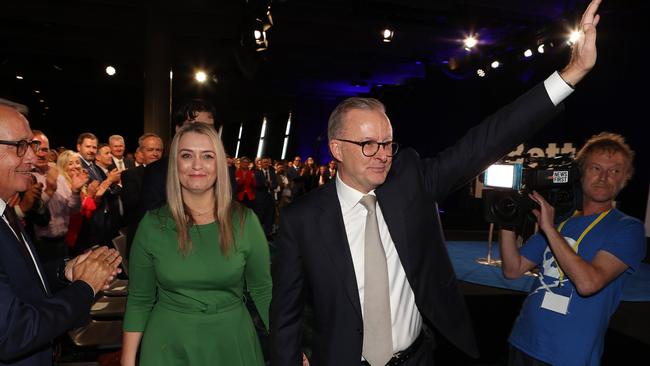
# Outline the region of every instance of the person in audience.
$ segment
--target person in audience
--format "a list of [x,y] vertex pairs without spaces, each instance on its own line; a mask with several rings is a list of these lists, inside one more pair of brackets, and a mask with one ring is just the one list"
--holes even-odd
[[254,210],[263,226],[265,233],[269,239],[271,238],[273,226],[275,219],[275,202],[273,194],[278,185],[277,178],[274,169],[271,168],[271,160],[267,157],[262,157],[258,160],[259,168],[254,171],[255,179],[255,199]]
[[123,137],[119,135],[111,135],[108,140],[113,161],[118,170],[121,171],[135,167],[133,159],[128,159],[124,157],[125,149],[125,141]]
[[238,201],[242,203],[246,206],[252,209],[254,206],[256,198],[255,194],[256,188],[256,178],[254,172],[250,169],[251,163],[250,158],[243,156],[245,157],[240,158],[240,166],[235,173],[235,179],[237,186],[237,192],[236,196]]
[[80,190],[80,195],[81,205],[80,210],[70,210],[69,215],[70,215],[67,230],[65,237],[65,242],[69,252],[73,251],[79,239],[82,224],[84,220],[90,220],[97,207],[95,199],[99,185],[99,181],[93,181],[88,184],[88,175],[85,169],[81,168],[81,161],[78,153],[71,150],[65,150],[59,156],[57,163],[57,170],[64,180],[64,184],[71,192],[74,186],[73,183],[73,177],[80,177],[85,180]]
[[[121,188],[119,184],[121,173],[116,167],[105,173],[97,163],[98,139],[94,134],[86,132],[79,135],[77,139],[77,150],[81,159],[82,168],[87,171],[90,181],[95,181],[99,183],[95,198],[97,208],[91,218],[84,221],[74,250],[78,253],[95,245],[102,245],[109,246],[112,239],[116,236],[121,224],[121,218],[119,196]],[[108,148],[105,148],[106,155],[104,156],[106,163],[110,163]]]
[[646,248],[643,222],[619,211],[615,205],[615,198],[632,177],[634,153],[619,134],[601,133],[590,138],[576,156],[576,162],[581,174],[582,208],[556,227],[554,209],[540,193],[534,191],[529,197],[540,206],[533,211],[540,229],[519,249],[516,243],[516,233],[510,229],[501,229],[500,242],[503,275],[509,279],[517,279],[534,268],[539,267],[538,284],[526,299],[509,338],[510,346],[509,365],[539,365],[546,364],[574,366],[599,366],[608,324],[620,301],[624,283],[639,266],[645,256]]
[[100,143],[97,149],[97,153],[95,159],[95,165],[103,171],[104,176],[108,176],[112,169],[120,170],[114,165],[113,159],[111,154],[111,150],[109,145],[105,143]]
[[[312,362],[319,365],[430,365],[434,363],[435,342],[432,328],[465,353],[476,357],[478,352],[469,314],[457,285],[455,275],[445,248],[437,204],[508,152],[517,144],[533,136],[561,110],[560,104],[596,63],[596,33],[598,0],[594,0],[587,8],[580,25],[585,34],[575,43],[568,65],[470,130],[456,143],[430,159],[423,159],[412,149],[400,149],[393,139],[393,129],[382,102],[372,98],[347,98],[335,108],[328,121],[329,150],[340,168],[335,182],[327,184],[284,209],[275,246],[273,266],[273,293],[271,309],[271,364],[277,366],[299,365],[302,358],[300,347],[302,313],[305,302],[313,304],[314,329],[312,347]],[[565,342],[573,342],[558,332],[558,337]]]
[[29,189],[32,184],[31,171],[36,159],[35,152],[39,149],[40,141],[34,140],[27,119],[12,106],[0,105],[0,192],[0,280],[0,363],[4,365],[52,366],[54,357],[52,345],[55,339],[69,329],[83,324],[87,319],[96,294],[108,284],[119,271],[117,267],[121,260],[116,251],[103,248],[90,251],[69,261],[62,269],[69,284],[58,292],[52,291],[31,240],[20,223],[13,208],[7,205],[8,200],[17,193]]
[[122,173],[122,190],[120,196],[124,209],[124,216],[127,228],[126,237],[127,235],[127,256],[129,251],[139,222],[141,218],[139,214],[140,210],[140,198],[143,193],[143,182],[146,166],[154,163],[160,159],[163,147],[162,139],[158,135],[151,133],[144,133],[138,140],[138,150],[143,151],[144,164],[140,166],[127,170]]
[[68,230],[71,213],[79,212],[81,208],[81,190],[88,179],[87,172],[79,170],[71,173],[69,184],[56,166],[50,166],[46,157],[49,150],[49,141],[47,137],[42,131],[33,130],[33,141],[40,141],[40,147],[36,154],[35,168],[33,174],[39,182],[45,187],[42,197],[50,213],[50,221],[44,225],[34,224],[33,228],[35,235],[37,251],[53,287],[58,283],[54,280],[57,276],[57,264],[68,256],[68,247],[65,240]]
[[168,205],[149,211],[141,221],[131,250],[129,268],[130,283],[124,326],[122,366],[135,366],[139,347],[141,366],[187,365],[264,365],[264,359],[254,326],[243,299],[246,286],[264,323],[268,329],[268,309],[271,293],[269,249],[259,221],[251,211],[233,200],[223,145],[215,129],[207,124],[195,123],[183,126],[174,137],[170,150],[167,183]]

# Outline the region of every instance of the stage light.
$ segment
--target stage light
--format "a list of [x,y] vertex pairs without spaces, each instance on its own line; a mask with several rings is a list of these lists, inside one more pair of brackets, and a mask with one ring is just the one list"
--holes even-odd
[[500,62],[496,60],[492,62],[491,65],[492,68],[495,69],[499,67],[500,67]]
[[112,76],[116,74],[116,69],[112,66],[108,65],[105,69],[106,74],[110,76]]
[[260,136],[257,153],[256,157],[258,158],[262,156],[263,151],[264,147],[265,133],[267,124],[267,120],[265,116],[263,120],[262,128],[261,129]]
[[241,140],[243,129],[243,123],[241,123],[240,126],[237,143],[236,147],[235,158],[238,158],[239,157],[239,153]]
[[468,36],[463,40],[465,50],[469,51],[477,45],[478,41],[474,36]]
[[34,90],[34,93],[39,94],[40,94],[40,90]]
[[203,71],[200,70],[195,73],[195,80],[200,83],[204,83],[207,79],[207,74]]
[[174,71],[170,70],[169,75],[170,80],[174,79],[173,78],[173,72]]
[[21,80],[25,79],[24,78],[24,77],[20,75],[16,75],[16,79]]
[[263,31],[261,31],[256,29],[253,33],[256,41],[260,41],[262,39]]
[[285,130],[285,136],[283,142],[283,146],[282,150],[281,159],[285,160],[288,143],[290,133],[291,123],[291,117],[292,115],[290,111]]
[[486,74],[484,70],[479,68],[477,71],[477,75],[480,77],[485,77]]
[[385,28],[382,32],[382,41],[387,43],[391,42],[394,35],[394,31],[388,28]]
[[538,46],[537,51],[538,53],[543,54],[545,50],[544,47],[546,45],[542,44]]
[[533,54],[532,50],[530,49],[526,49],[524,52],[524,56],[527,58],[531,57]]
[[567,42],[570,45],[572,45],[579,40],[582,35],[582,32],[578,31],[572,31],[569,36],[569,38]]

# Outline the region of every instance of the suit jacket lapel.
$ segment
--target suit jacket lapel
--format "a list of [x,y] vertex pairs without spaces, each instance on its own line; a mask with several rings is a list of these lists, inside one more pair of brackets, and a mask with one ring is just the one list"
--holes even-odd
[[[35,280],[39,283],[39,287],[48,295],[50,294],[50,290],[44,277],[42,281],[34,266],[37,266],[40,273],[44,276],[45,274],[39,260],[34,247],[31,243],[28,236],[21,227],[19,234],[17,235],[22,235],[26,239],[26,243],[33,254],[35,261],[32,260],[23,243],[17,239],[9,225],[0,217],[0,231],[2,231],[7,239],[13,243],[16,255],[24,258],[27,267],[27,271],[33,275]],[[7,209],[11,209],[8,206]]]
[[338,274],[346,294],[359,317],[362,318],[362,315],[357,283],[348,240],[345,231],[345,226],[338,197],[336,193],[336,184],[329,184],[323,188],[323,194],[321,195],[319,204],[321,212],[319,221],[323,224],[317,226],[321,229],[319,237],[324,239],[323,242],[328,251],[335,270],[334,272]]

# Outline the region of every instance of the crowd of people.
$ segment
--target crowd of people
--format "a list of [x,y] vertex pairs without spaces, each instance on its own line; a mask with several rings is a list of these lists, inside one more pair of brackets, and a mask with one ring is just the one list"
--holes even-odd
[[[181,107],[174,116],[176,131],[166,156],[162,139],[154,133],[143,134],[131,159],[125,152],[125,138],[115,134],[102,144],[92,132],[79,134],[75,149],[51,149],[45,131],[33,130],[15,105],[0,105],[0,307],[0,365],[52,365],[52,343],[56,336],[87,319],[94,297],[120,273],[121,254],[108,247],[115,236],[127,234],[129,251],[129,294],[124,321],[122,365],[137,365],[302,365],[432,365],[437,334],[471,356],[479,355],[472,324],[447,254],[436,204],[553,119],[566,99],[595,64],[599,0],[592,1],[585,12],[580,25],[585,35],[576,42],[568,65],[470,130],[464,137],[432,159],[421,159],[413,149],[400,149],[382,103],[374,98],[348,98],[337,106],[328,119],[328,140],[333,161],[319,167],[311,156],[289,161],[227,157],[214,122],[215,109],[205,101],[193,100]],[[615,209],[615,198],[633,174],[633,152],[619,135],[603,134],[593,137],[578,154],[584,205],[569,219],[555,226],[553,207],[534,191],[530,197],[540,206],[534,212],[541,231],[520,249],[510,228],[501,228],[504,276],[514,278],[537,266],[543,267],[538,286],[526,300],[511,335],[510,365],[599,365],[606,326],[620,299],[622,285],[646,254],[642,223]],[[312,306],[314,328],[309,360],[300,345],[304,305]],[[269,353],[265,358],[246,299],[250,299],[263,327],[270,334]],[[271,263],[269,240],[277,248]]]

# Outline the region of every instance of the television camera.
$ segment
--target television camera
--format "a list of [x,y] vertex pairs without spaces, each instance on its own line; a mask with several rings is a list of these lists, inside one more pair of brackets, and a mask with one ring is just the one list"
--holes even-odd
[[556,221],[570,216],[578,205],[578,200],[582,196],[576,192],[580,189],[579,182],[579,172],[573,162],[573,156],[569,154],[563,154],[552,157],[515,156],[489,167],[485,172],[482,179],[484,186],[484,214],[486,221],[497,224],[504,228],[515,229],[521,229],[526,221],[535,222],[532,210],[539,207],[528,195],[534,190],[541,194],[555,209]]

